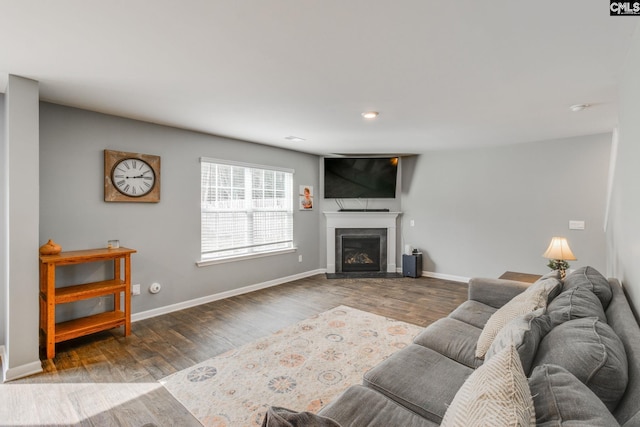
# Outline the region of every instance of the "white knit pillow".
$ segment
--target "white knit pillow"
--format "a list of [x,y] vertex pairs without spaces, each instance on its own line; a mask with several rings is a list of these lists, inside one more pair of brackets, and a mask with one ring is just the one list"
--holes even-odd
[[512,345],[505,348],[473,372],[458,391],[446,412],[440,427],[518,426],[536,426],[535,410],[527,379],[523,371],[519,356],[514,346]]
[[499,309],[489,318],[482,331],[477,342],[476,355],[477,358],[484,358],[486,353],[496,336],[505,325],[517,317],[533,311],[539,308],[546,307],[549,295],[561,287],[559,280],[552,278],[548,278],[536,282],[524,291],[516,296],[506,304]]

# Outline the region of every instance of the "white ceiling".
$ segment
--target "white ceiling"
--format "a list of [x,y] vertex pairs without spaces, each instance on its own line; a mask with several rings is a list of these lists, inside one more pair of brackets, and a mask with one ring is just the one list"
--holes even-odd
[[[475,147],[526,142],[607,132],[617,124],[617,82],[638,18],[609,16],[607,4],[601,0],[480,0],[347,0],[0,0],[0,92],[6,87],[7,73],[39,80],[42,100],[126,117],[319,154],[336,153],[422,153],[431,149]],[[367,109],[381,112],[378,120],[366,121],[359,114]],[[569,105],[589,102],[592,108],[572,114]],[[307,139],[300,143],[283,139],[291,135]]]

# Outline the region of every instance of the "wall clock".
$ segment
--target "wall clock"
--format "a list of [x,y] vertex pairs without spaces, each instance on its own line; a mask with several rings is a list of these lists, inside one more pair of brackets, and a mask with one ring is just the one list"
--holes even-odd
[[104,150],[104,201],[109,202],[160,202],[160,156],[109,150]]

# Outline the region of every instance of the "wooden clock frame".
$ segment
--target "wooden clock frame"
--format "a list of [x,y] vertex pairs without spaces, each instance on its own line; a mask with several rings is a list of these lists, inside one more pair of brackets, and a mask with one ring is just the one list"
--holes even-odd
[[[129,202],[156,203],[160,201],[160,183],[161,179],[160,160],[160,156],[145,154],[117,151],[104,149],[104,202]],[[152,168],[155,175],[155,180],[153,189],[148,193],[141,197],[128,196],[120,192],[113,183],[111,177],[114,166],[121,160],[130,158],[139,159],[147,163]]]

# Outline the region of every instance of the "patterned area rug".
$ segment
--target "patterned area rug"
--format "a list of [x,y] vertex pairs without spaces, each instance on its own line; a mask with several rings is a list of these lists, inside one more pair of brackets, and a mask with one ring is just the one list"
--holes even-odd
[[351,384],[360,384],[364,373],[396,351],[408,345],[423,328],[417,326],[343,306],[339,306],[279,331],[270,336],[215,357],[165,378],[159,382],[205,426],[259,426],[266,410],[270,405],[285,407],[293,410],[317,412]]

